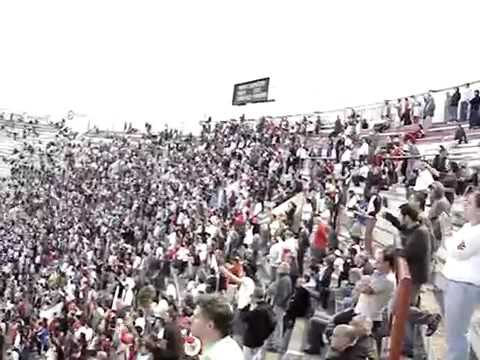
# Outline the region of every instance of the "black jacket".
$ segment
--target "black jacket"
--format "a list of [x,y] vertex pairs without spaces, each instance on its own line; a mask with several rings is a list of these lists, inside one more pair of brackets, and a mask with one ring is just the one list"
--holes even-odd
[[420,285],[428,282],[430,274],[431,258],[431,243],[430,234],[427,228],[423,225],[416,225],[415,227],[408,229],[401,229],[401,237],[403,249],[402,253],[405,257],[409,268],[413,285]]
[[456,91],[451,97],[450,100],[450,106],[458,106],[459,102],[461,98],[461,96],[460,92]]
[[412,280],[412,283],[417,285],[426,283],[429,279],[430,274],[431,254],[431,234],[425,225],[421,225],[419,224],[409,229],[405,228],[396,217],[389,213],[386,213],[386,219],[391,222],[393,226],[397,228],[400,232],[403,249],[400,253],[404,256],[408,264]]
[[294,319],[298,317],[306,317],[309,313],[311,306],[310,292],[306,289],[301,286],[295,288],[294,294],[290,301],[286,314],[290,319]]
[[376,194],[374,194],[375,198],[373,200],[373,204],[374,208],[373,211],[368,212],[368,215],[374,217],[379,213],[382,207],[382,199],[380,195]]
[[243,338],[243,344],[250,348],[256,348],[261,347],[273,331],[275,327],[275,323],[271,307],[266,302],[261,302],[252,310],[247,309],[241,311],[240,318],[245,324],[245,330]]

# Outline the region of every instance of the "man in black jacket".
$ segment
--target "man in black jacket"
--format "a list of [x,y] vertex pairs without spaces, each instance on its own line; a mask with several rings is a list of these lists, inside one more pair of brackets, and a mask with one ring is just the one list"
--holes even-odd
[[461,98],[461,94],[458,87],[456,87],[454,92],[450,99],[448,106],[448,121],[457,121],[458,117],[458,106],[460,102]]
[[310,233],[307,228],[307,224],[305,222],[301,224],[299,235],[299,241],[297,255],[298,270],[300,275],[303,275],[304,269],[304,258],[307,251],[310,246]]
[[480,94],[479,90],[475,90],[474,92],[474,96],[470,101],[470,118],[469,120],[470,124],[470,128],[480,127]]
[[265,302],[264,291],[260,288],[256,288],[254,294],[252,303],[245,309],[241,311],[240,318],[245,324],[245,330],[243,338],[243,345],[244,355],[246,360],[261,360],[263,355],[262,353],[263,345],[275,328],[275,321],[273,311],[270,305]]
[[416,305],[421,286],[428,281],[430,272],[431,256],[431,244],[430,233],[425,225],[421,224],[419,217],[419,213],[410,204],[405,204],[400,207],[400,222],[392,214],[386,213],[384,217],[400,230],[401,240],[403,248],[402,252],[405,257],[410,270],[412,281],[412,288],[411,295],[412,305]]

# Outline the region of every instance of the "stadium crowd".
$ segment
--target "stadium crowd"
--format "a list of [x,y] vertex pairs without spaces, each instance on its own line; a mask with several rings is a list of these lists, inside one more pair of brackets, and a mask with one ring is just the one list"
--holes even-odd
[[[422,161],[415,141],[425,135],[435,111],[433,99],[427,95],[420,105],[402,101],[398,114],[404,125],[420,124],[412,133],[382,142],[379,135],[395,121],[391,111],[383,113],[381,125],[361,135],[366,123],[353,113],[346,120],[338,119],[330,136],[320,140],[321,121],[292,123],[262,118],[256,124],[243,119],[220,123],[204,122],[201,137],[183,136],[169,129],[155,135],[147,125],[147,135],[117,136],[99,141],[94,136],[82,137],[68,130],[64,122],[55,123],[57,138],[42,148],[27,140],[39,134],[32,130],[21,139],[22,146],[8,160],[12,175],[2,180],[0,242],[0,321],[2,356],[11,359],[205,359],[261,359],[265,351],[285,352],[290,331],[298,317],[309,317],[307,353],[325,352],[326,359],[378,359],[385,347],[396,289],[395,256],[404,256],[409,266],[413,284],[404,354],[414,356],[418,325],[424,325],[428,336],[435,332],[443,316],[423,311],[419,300],[422,286],[431,281],[433,255],[444,245],[448,253],[444,284],[436,284],[438,299],[447,322],[448,360],[464,359],[465,337],[480,285],[473,270],[480,252],[471,235],[464,234],[476,226],[480,211],[479,193],[475,190],[466,194],[465,225],[454,237],[459,243],[446,242],[451,203],[477,183],[477,176],[465,166],[449,161],[444,147],[432,163]],[[375,222],[382,216],[398,229],[402,247],[375,248],[371,239]],[[381,192],[402,183],[409,189],[407,202],[401,206],[398,218],[390,212]],[[452,100],[449,114],[463,120],[462,99]],[[467,104],[472,127],[475,117],[477,93]],[[453,299],[451,291],[463,291],[466,299]],[[469,306],[461,321],[456,320],[463,306]],[[279,205],[292,198],[286,209]],[[350,235],[343,237],[346,224]]]

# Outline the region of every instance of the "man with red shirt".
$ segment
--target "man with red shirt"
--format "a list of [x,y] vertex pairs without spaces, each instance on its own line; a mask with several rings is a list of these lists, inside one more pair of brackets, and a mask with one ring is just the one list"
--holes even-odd
[[326,223],[320,222],[317,226],[314,237],[312,247],[312,255],[315,260],[319,262],[323,259],[326,254],[328,245],[328,237],[330,232],[330,228]]

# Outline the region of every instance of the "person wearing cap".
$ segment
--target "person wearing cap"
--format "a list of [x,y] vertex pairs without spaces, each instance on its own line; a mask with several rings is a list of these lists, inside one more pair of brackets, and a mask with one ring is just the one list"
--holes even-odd
[[242,341],[245,360],[261,360],[263,357],[263,346],[265,342],[274,330],[276,325],[272,308],[265,300],[265,293],[262,288],[257,287],[255,289],[251,303],[245,311],[241,312],[241,319],[245,324],[245,330]]
[[284,328],[283,319],[288,308],[289,302],[293,292],[293,287],[290,275],[290,267],[288,263],[282,262],[277,269],[278,275],[278,279],[268,288],[267,293],[272,299],[273,310],[275,315],[276,325],[275,329],[269,341],[271,350],[281,353],[284,351],[285,344],[284,343]]

